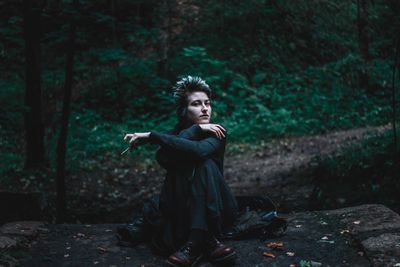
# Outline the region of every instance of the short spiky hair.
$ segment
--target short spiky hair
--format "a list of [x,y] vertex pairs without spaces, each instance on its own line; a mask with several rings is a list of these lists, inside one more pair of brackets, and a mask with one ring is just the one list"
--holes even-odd
[[183,78],[177,82],[173,88],[173,95],[175,99],[176,111],[178,118],[178,123],[174,130],[178,131],[186,127],[186,118],[188,102],[188,98],[187,97],[189,93],[201,91],[200,92],[205,92],[209,99],[211,96],[211,90],[208,84],[201,78],[197,76],[193,76],[193,77],[189,75]]
[[199,91],[205,92],[210,99],[211,95],[211,89],[210,89],[208,84],[201,78],[197,76],[193,76],[193,77],[189,75],[189,76],[185,77],[178,81],[174,87],[173,88],[173,94],[176,101],[178,105],[183,100],[187,101],[186,100],[187,94],[192,92]]

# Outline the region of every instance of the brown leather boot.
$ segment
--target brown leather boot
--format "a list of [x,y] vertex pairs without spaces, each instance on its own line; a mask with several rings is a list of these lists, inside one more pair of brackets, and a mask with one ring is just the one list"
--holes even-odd
[[217,239],[214,237],[209,237],[207,241],[206,242],[206,249],[208,258],[211,262],[220,263],[228,261],[230,261],[236,258],[236,253],[233,248],[227,246],[223,244]]
[[200,250],[194,246],[195,245],[191,242],[187,242],[184,246],[177,251],[171,255],[169,257],[166,261],[167,264],[171,266],[178,267],[192,267],[196,265],[200,260],[202,258],[202,254]]

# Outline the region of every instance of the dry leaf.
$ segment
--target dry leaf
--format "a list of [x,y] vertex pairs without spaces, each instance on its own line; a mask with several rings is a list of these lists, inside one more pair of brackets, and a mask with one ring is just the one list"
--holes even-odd
[[293,252],[286,252],[286,255],[292,257],[296,254]]
[[102,247],[97,247],[98,250],[102,253],[106,253],[107,251],[107,249]]
[[336,242],[333,240],[322,240],[322,239],[316,242],[323,243],[328,243],[333,244]]
[[282,249],[283,247],[283,242],[271,242],[266,245],[266,246],[272,249]]
[[352,223],[357,225],[361,223],[361,221],[355,221]]
[[77,233],[77,235],[76,236],[81,238],[85,237],[85,234],[81,233]]
[[276,257],[273,253],[265,252],[264,251],[263,256],[274,258]]

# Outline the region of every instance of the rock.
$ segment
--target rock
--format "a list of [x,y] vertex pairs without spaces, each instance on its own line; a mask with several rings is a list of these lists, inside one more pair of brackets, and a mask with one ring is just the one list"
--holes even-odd
[[359,239],[363,239],[372,235],[376,235],[382,232],[400,232],[400,215],[383,205],[373,204],[367,204],[354,207],[344,208],[325,212],[326,215],[334,217],[354,235]]
[[394,266],[395,264],[400,262],[400,233],[396,234],[390,233],[386,233],[380,235],[376,237],[372,237],[368,238],[361,242],[364,248],[367,253],[367,257],[373,262],[375,266]]
[[11,235],[22,236],[30,238],[32,238],[36,236],[40,230],[44,230],[43,228],[44,224],[43,222],[33,221],[20,221],[18,222],[13,222],[5,224],[4,225],[0,227],[0,233],[1,233],[5,235]]
[[[364,205],[328,211],[299,212],[288,215],[288,228],[285,236],[262,241],[256,238],[237,241],[233,240],[223,241],[228,245],[234,247],[238,255],[235,266],[239,267],[258,266],[270,266],[275,267],[316,263],[326,266],[349,266],[354,267],[371,266],[396,266],[400,261],[400,216],[384,206],[380,205]],[[29,257],[20,260],[21,267],[89,266],[95,265],[104,266],[164,266],[165,257],[154,254],[146,244],[140,244],[135,247],[118,247],[115,235],[115,229],[120,225],[116,224],[97,224],[92,225],[70,224],[48,225],[49,232],[45,235],[38,235],[36,242],[32,243]],[[272,242],[282,244],[279,250],[266,246]],[[204,259],[199,266],[204,267],[213,267]],[[265,252],[274,254],[274,258],[262,256]],[[22,221],[16,224],[22,225]]]
[[373,266],[393,266],[400,262],[400,215],[382,205],[371,204],[369,205],[364,205],[334,210],[325,212],[325,214],[339,221],[339,225],[351,234],[354,240],[360,244],[371,262]]
[[0,251],[6,249],[12,249],[16,247],[17,246],[17,242],[16,240],[6,236],[0,236]]

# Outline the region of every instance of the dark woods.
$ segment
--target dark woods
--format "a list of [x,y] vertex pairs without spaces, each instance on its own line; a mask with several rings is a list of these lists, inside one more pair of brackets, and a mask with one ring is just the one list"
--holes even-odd
[[[202,76],[212,87],[215,100],[213,119],[225,125],[230,131],[231,150],[236,152],[275,138],[324,133],[337,130],[387,124],[391,121],[394,131],[387,139],[396,140],[396,91],[398,87],[398,48],[396,53],[396,39],[400,32],[400,2],[396,0],[284,1],[255,0],[247,1],[170,0],[38,1],[0,1],[0,70],[2,74],[0,80],[1,190],[15,192],[23,191],[42,192],[48,201],[51,218],[57,209],[57,221],[62,222],[72,217],[66,214],[68,205],[79,207],[80,196],[93,192],[89,199],[99,195],[94,185],[89,183],[84,187],[84,178],[96,180],[99,172],[103,173],[102,179],[118,175],[118,171],[129,166],[129,159],[121,159],[116,152],[124,148],[120,138],[125,131],[147,129],[168,130],[176,123],[170,87],[180,75],[192,74]],[[140,147],[137,155],[142,165],[134,165],[136,169],[146,170],[152,156],[151,149]],[[397,154],[397,147],[390,141],[389,148]],[[75,204],[68,203],[76,198]]]

